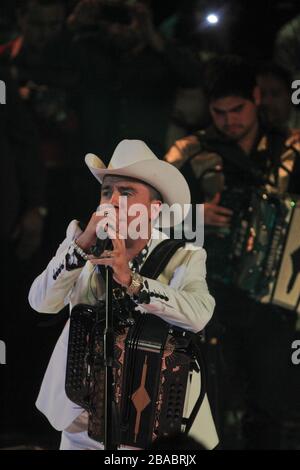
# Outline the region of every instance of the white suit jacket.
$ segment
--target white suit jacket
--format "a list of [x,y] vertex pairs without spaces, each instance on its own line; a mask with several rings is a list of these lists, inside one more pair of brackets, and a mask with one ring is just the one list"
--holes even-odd
[[[139,311],[157,315],[169,323],[191,331],[197,332],[203,329],[212,316],[215,304],[214,300],[209,293],[206,282],[206,270],[205,266],[206,252],[201,248],[188,244],[176,252],[161,275],[157,280],[148,279],[149,290],[164,295],[164,301],[152,296],[150,303],[138,306]],[[59,247],[55,255],[46,268],[34,281],[29,293],[29,303],[34,310],[41,313],[57,313],[69,303],[70,310],[77,304],[82,303],[95,304],[97,298],[104,298],[104,283],[99,275],[94,275],[94,266],[88,261],[83,267],[70,271],[66,270],[66,255],[72,241],[80,236],[81,230],[75,219],[69,224],[65,239]],[[55,347],[44,377],[36,404],[37,408],[46,416],[53,427],[58,430],[64,430],[83,412],[82,408],[70,401],[65,392],[65,382],[69,326],[68,321]],[[209,448],[213,448],[217,445],[218,441],[207,398],[206,396],[201,408],[189,433]],[[199,391],[200,383],[199,374],[193,374],[187,409],[191,409]],[[148,255],[167,236],[154,229]]]

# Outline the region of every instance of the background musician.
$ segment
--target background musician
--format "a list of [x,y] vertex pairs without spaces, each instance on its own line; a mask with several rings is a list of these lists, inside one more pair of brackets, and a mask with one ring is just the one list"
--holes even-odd
[[224,248],[218,249],[214,241],[216,236],[231,238],[234,218],[248,201],[254,189],[265,188],[276,194],[282,194],[286,192],[299,193],[300,160],[297,145],[289,146],[289,131],[278,131],[266,128],[262,123],[259,116],[261,94],[255,78],[255,70],[243,59],[233,56],[227,56],[216,59],[211,63],[207,73],[207,94],[212,122],[212,126],[175,142],[166,155],[165,160],[177,166],[189,183],[194,203],[205,202],[206,246],[208,253],[208,281],[216,299],[219,326],[224,333],[221,342],[222,358],[224,362],[219,370],[220,378],[219,404],[221,433],[224,440],[229,429],[229,414],[242,412],[243,446],[250,449],[279,449],[282,432],[282,422],[288,415],[289,390],[286,384],[290,358],[290,346],[295,331],[296,313],[277,307],[261,304],[251,299],[240,289],[227,286],[215,279],[218,274],[221,278],[222,261],[228,254]]

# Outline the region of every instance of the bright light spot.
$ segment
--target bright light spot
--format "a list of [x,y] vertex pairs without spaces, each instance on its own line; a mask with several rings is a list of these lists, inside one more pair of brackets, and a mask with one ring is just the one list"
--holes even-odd
[[217,24],[219,21],[219,19],[217,15],[215,14],[209,14],[206,19],[207,19],[207,22],[211,24]]

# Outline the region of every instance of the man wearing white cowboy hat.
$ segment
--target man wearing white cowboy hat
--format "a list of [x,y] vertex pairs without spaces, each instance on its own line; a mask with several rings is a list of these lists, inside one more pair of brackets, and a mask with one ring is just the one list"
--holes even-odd
[[[114,280],[131,296],[139,299],[138,293],[147,286],[149,297],[148,303],[137,300],[137,308],[143,313],[151,313],[176,326],[195,332],[201,331],[210,319],[214,309],[214,301],[209,293],[205,279],[206,274],[205,265],[206,253],[202,248],[187,244],[177,250],[157,280],[144,278],[131,269],[135,260],[142,265],[153,250],[167,237],[152,226],[164,202],[168,207],[176,203],[180,206],[190,203],[190,193],[185,179],[175,167],[158,159],[144,142],[136,140],[124,140],[117,146],[107,169],[98,157],[88,154],[85,159],[89,169],[102,185],[99,211],[93,214],[86,228],[82,231],[77,221],[72,221],[68,227],[65,239],[43,273],[34,281],[29,294],[29,301],[32,308],[41,313],[58,313],[67,303],[71,308],[80,303],[93,305],[106,294],[104,282],[99,274],[95,275],[95,265],[108,265],[112,268]],[[62,431],[61,449],[103,449],[102,445],[87,436],[87,413],[67,397],[65,390],[65,382],[69,325],[68,321],[54,350],[47,369],[36,404],[39,410],[44,413],[54,428]],[[206,395],[189,434],[202,442],[206,447],[212,449],[217,445],[218,440],[211,414]],[[142,204],[147,213],[145,235],[135,238],[128,231],[127,238],[121,235],[121,225],[128,227],[135,218],[129,213],[135,204]],[[96,243],[100,224],[112,240],[113,250],[103,252],[100,258],[91,254],[91,249]],[[193,408],[193,389],[199,391],[199,375],[194,373],[188,407]],[[119,219],[110,217],[109,211],[101,212],[102,207],[114,209]],[[127,204],[126,213],[121,207],[125,198]]]

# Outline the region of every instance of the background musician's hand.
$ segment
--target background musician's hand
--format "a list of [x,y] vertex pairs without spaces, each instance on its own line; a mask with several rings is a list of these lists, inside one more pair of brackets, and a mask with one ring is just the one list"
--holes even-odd
[[298,129],[290,129],[290,134],[288,139],[285,145],[288,147],[291,146],[299,146],[300,142],[300,130]]
[[220,193],[217,193],[211,201],[204,204],[204,221],[205,225],[209,225],[221,227],[230,227],[231,218],[233,213],[230,209],[223,207],[219,205],[221,197]]

